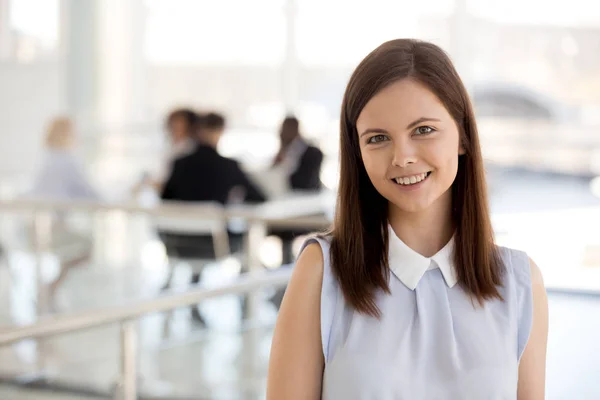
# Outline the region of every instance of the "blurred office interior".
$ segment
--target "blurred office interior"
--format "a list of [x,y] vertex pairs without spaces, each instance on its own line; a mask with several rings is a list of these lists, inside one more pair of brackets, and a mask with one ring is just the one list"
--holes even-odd
[[[600,3],[581,0],[546,2],[539,0],[423,0],[419,2],[392,0],[351,1],[331,0],[0,0],[0,324],[0,399],[89,399],[135,391],[141,398],[264,399],[270,340],[277,311],[274,295],[286,278],[280,237],[269,234],[270,225],[318,230],[327,226],[333,210],[338,170],[339,111],[345,85],[356,64],[373,48],[392,38],[411,37],[432,41],[447,50],[469,89],[476,111],[487,170],[493,217],[498,243],[527,251],[542,270],[550,298],[547,398],[554,400],[600,400],[600,183]],[[184,207],[165,211],[153,190],[133,190],[146,175],[157,173],[168,142],[164,118],[178,106],[221,113],[228,121],[218,151],[237,160],[252,177],[269,167],[279,147],[278,127],[285,116],[293,113],[301,123],[303,136],[323,151],[322,191],[311,194],[284,193],[270,198],[256,210],[220,210],[236,221],[247,243],[240,253],[219,258],[203,267],[201,288],[189,288],[194,263],[170,260],[156,230],[161,223],[196,228],[208,220],[213,235],[216,217]],[[101,200],[58,202],[24,198],[30,192],[44,156],[44,138],[51,119],[66,115],[74,122],[77,135],[76,153]],[[74,268],[51,296],[46,289],[60,272],[46,223],[57,210],[90,242],[90,259]],[[186,292],[198,292],[204,324],[190,320]],[[250,286],[250,312],[238,302],[245,285]],[[166,278],[172,274],[170,290],[162,290]]]

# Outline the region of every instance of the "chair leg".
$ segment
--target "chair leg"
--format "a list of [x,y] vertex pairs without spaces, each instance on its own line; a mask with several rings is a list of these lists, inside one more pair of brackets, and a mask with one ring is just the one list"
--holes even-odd
[[49,298],[53,303],[55,301],[56,293],[60,285],[66,280],[67,276],[71,270],[81,265],[85,262],[89,260],[91,256],[91,252],[85,252],[73,258],[68,260],[63,261],[59,261],[59,266],[60,270],[59,274],[52,283],[48,285]]
[[240,296],[241,317],[243,321],[244,320],[248,318],[249,312],[249,305],[250,301],[249,294],[244,294]]
[[207,325],[205,320],[204,318],[198,309],[198,305],[194,305],[190,306],[191,315],[193,320],[203,326]]
[[[203,260],[190,260],[189,263],[192,269],[192,275],[190,281],[190,285],[194,286],[200,283],[202,271],[207,262]],[[204,318],[200,312],[197,304],[193,304],[195,305],[190,306],[191,315],[193,320],[198,323],[202,326],[207,326],[206,322]]]
[[276,291],[269,299],[271,303],[275,306],[277,310],[279,310],[285,293],[285,288],[280,288],[276,290]]
[[287,238],[282,240],[282,265],[289,264],[294,262],[293,245],[293,239],[287,239]]
[[[167,277],[164,283],[161,288],[161,291],[165,291],[170,289],[171,287],[174,271],[177,261],[168,258],[168,270]],[[168,338],[171,325],[174,319],[175,311],[174,309],[165,312],[165,318],[163,324],[163,337]]]
[[170,289],[174,273],[175,266],[175,262],[169,259],[168,264],[168,268],[169,268],[167,277],[165,282],[162,286],[160,291],[164,291]]

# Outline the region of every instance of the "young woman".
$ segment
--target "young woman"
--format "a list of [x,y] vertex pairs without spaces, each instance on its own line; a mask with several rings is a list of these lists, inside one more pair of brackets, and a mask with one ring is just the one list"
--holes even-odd
[[544,396],[547,331],[547,299],[540,271],[524,252],[496,246],[489,215],[483,164],[474,115],[466,90],[447,55],[434,44],[405,39],[386,42],[362,60],[349,81],[342,104],[340,149],[341,167],[336,218],[330,234],[307,241],[301,253],[282,304],[273,339],[267,390],[268,400],[291,399],[363,400],[492,399],[542,400]]

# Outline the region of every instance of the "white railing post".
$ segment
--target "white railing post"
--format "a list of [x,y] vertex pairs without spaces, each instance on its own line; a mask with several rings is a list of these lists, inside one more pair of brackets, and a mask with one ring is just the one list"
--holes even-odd
[[136,320],[128,320],[121,323],[121,346],[120,350],[121,366],[121,374],[117,390],[119,400],[137,400],[138,396],[138,342],[136,324]]
[[[52,238],[52,216],[48,211],[40,210],[34,211],[33,222],[33,241],[35,257],[35,300],[36,318],[39,319],[42,315],[48,311],[49,302],[51,301],[48,291],[44,290],[45,286],[43,280],[43,269],[44,255],[49,249]],[[47,342],[46,338],[37,338],[36,345],[36,366],[39,373],[44,374],[46,368]]]
[[[266,228],[265,223],[259,220],[253,219],[249,221],[248,231],[245,242],[245,248],[246,260],[249,276],[255,276],[262,272],[262,265],[260,259],[260,246],[263,242],[266,235]],[[248,313],[247,316],[250,325],[254,325],[257,317],[258,299],[258,291],[255,290],[249,293],[247,308]]]
[[[250,219],[245,244],[246,261],[248,266],[248,274],[253,278],[260,275],[263,270],[260,258],[260,247],[263,242],[266,235],[266,227],[265,222],[257,219]],[[247,347],[248,353],[249,370],[255,371],[260,357],[259,351],[258,318],[259,296],[261,288],[256,288],[248,293],[246,298],[247,314],[247,318],[250,329],[247,332],[249,342]]]
[[37,309],[38,317],[47,310],[44,309],[46,299],[41,296],[43,284],[42,274],[43,254],[48,251],[52,238],[52,215],[47,211],[38,210],[34,212],[33,227],[33,239],[35,259],[35,271],[37,302]]

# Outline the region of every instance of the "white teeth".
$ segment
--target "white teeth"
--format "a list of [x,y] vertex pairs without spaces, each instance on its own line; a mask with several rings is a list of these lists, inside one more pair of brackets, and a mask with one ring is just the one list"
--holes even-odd
[[417,183],[422,181],[427,177],[428,173],[424,173],[422,174],[416,175],[409,177],[402,177],[394,178],[394,180],[397,184],[404,185],[409,185]]

